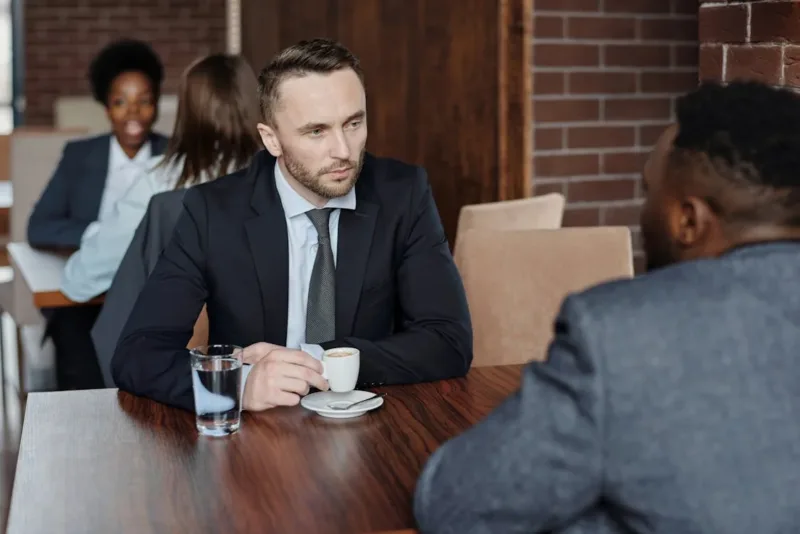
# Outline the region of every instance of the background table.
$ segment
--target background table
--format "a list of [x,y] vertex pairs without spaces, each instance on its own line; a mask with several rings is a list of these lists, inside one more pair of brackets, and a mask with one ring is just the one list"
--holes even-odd
[[[82,305],[71,300],[60,291],[62,273],[68,257],[67,253],[61,253],[34,249],[28,243],[10,243],[7,248],[12,265],[16,273],[22,277],[33,296],[34,305],[39,308],[70,306]],[[102,298],[96,298],[86,304],[102,303]]]
[[473,368],[466,378],[424,384],[378,388],[388,393],[384,406],[359,418],[344,420],[325,419],[300,407],[281,408],[257,414],[245,414],[240,432],[227,438],[205,438],[197,435],[192,414],[113,390],[29,394],[12,499],[8,534],[31,534],[61,532],[140,534],[162,532],[220,533],[269,532],[292,534],[377,532],[413,528],[412,497],[416,481],[426,459],[442,442],[475,424],[518,387],[521,366]]

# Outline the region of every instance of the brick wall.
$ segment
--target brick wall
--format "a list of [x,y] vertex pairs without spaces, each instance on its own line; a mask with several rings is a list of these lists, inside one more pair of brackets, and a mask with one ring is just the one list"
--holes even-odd
[[111,40],[122,37],[140,38],[149,42],[161,57],[165,67],[165,92],[175,92],[181,71],[196,57],[213,52],[225,51],[225,0],[31,0],[24,4],[25,34],[25,63],[26,125],[51,125],[53,120],[53,103],[58,96],[90,94],[86,75],[88,67],[95,53]]
[[562,192],[568,201],[564,222],[566,226],[629,225],[634,232],[637,268],[642,266],[638,221],[641,193],[639,178],[646,154],[672,118],[675,97],[698,86],[697,0],[534,0],[534,193]]
[[729,81],[736,79],[753,79],[776,85],[800,86],[800,1],[782,1],[760,2],[745,1],[715,2],[701,0],[699,19],[699,35],[701,44],[700,59],[700,75],[702,79]]

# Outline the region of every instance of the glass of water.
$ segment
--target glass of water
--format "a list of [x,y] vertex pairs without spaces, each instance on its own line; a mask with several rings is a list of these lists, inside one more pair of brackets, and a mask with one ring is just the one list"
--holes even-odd
[[241,408],[242,362],[243,351],[241,347],[233,345],[211,345],[194,348],[190,351],[194,397],[196,414],[196,426],[200,434],[210,436],[223,436],[235,433],[240,427]]

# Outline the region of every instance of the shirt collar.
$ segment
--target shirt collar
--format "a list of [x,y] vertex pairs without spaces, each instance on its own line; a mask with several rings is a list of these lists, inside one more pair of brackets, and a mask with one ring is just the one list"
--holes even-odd
[[[317,208],[293,189],[284,176],[277,162],[276,161],[274,169],[275,180],[278,193],[286,215],[289,219]],[[355,210],[356,206],[356,199],[355,188],[352,188],[346,195],[329,200],[323,208],[334,208]]]
[[109,163],[109,169],[114,170],[118,170],[130,164],[134,164],[138,167],[145,167],[151,158],[151,144],[149,140],[145,142],[134,157],[130,158],[125,154],[116,137],[112,135],[111,140]]

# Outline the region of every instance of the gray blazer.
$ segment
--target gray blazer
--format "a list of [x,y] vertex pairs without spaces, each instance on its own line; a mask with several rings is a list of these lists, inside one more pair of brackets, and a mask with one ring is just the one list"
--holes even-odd
[[531,533],[788,534],[800,531],[800,242],[780,242],[738,248],[720,258],[681,264],[628,281],[610,283],[567,298],[559,315],[547,363],[530,363],[524,371],[521,388],[482,422],[440,448],[430,459],[417,485],[414,510],[422,533]]
[[120,335],[139,294],[163,250],[169,241],[176,223],[183,209],[183,200],[185,189],[156,194],[151,198],[146,212],[135,233],[105,298],[102,310],[91,332],[103,376],[107,387],[116,387],[111,376],[110,364]]

